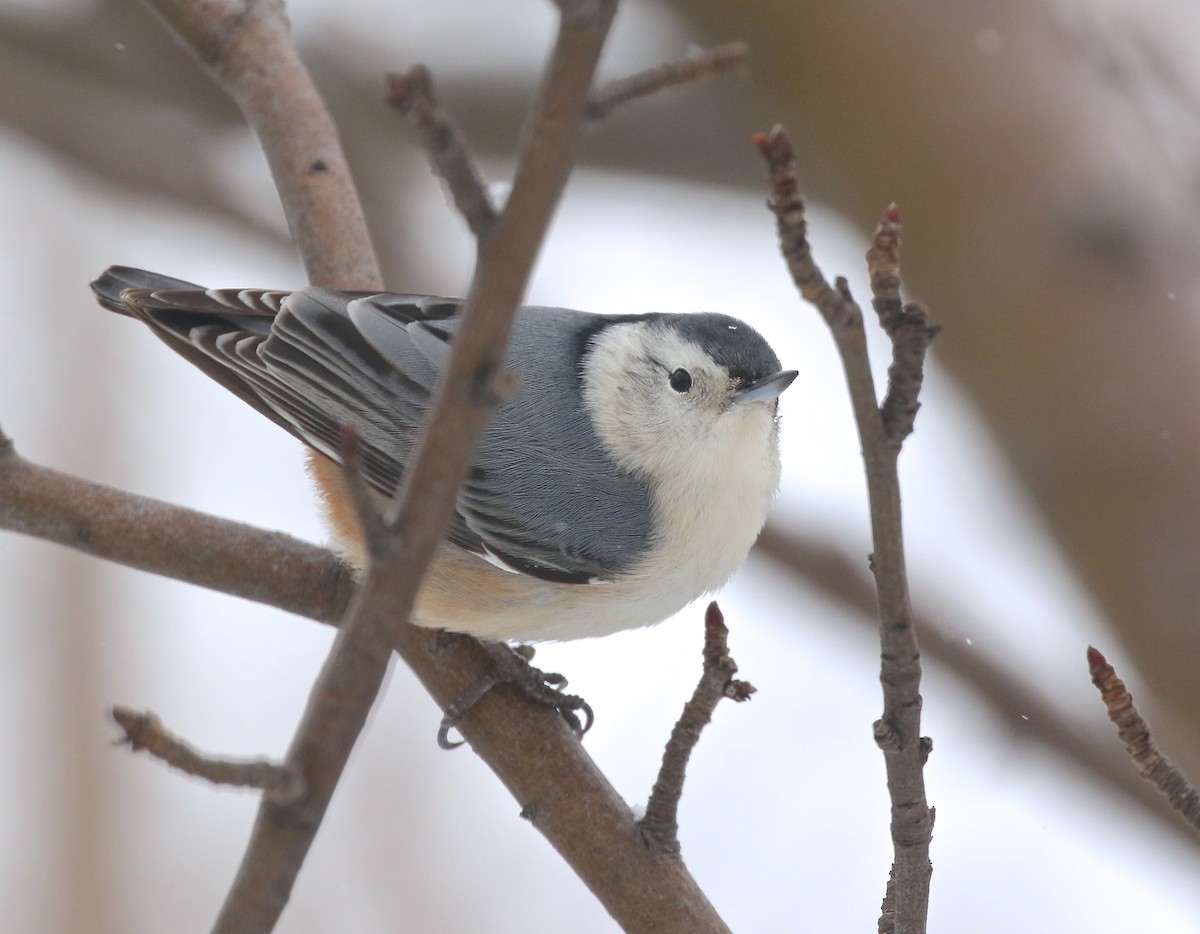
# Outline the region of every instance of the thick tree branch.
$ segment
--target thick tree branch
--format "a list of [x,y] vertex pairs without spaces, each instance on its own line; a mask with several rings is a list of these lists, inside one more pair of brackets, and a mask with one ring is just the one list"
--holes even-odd
[[344,613],[355,587],[348,570],[332,552],[278,532],[270,532],[108,487],[30,463],[16,454],[7,438],[0,442],[0,528],[64,545],[99,558],[259,602],[324,623],[336,625]]
[[[772,201],[783,255],[799,292],[818,310],[831,329],[846,376],[865,463],[873,542],[872,564],[879,600],[883,713],[875,728],[876,741],[883,751],[892,806],[891,829],[895,858],[885,920],[897,934],[918,934],[925,931],[931,870],[928,850],[934,821],[924,791],[923,767],[932,744],[920,734],[920,656],[914,628],[905,567],[897,463],[900,429],[891,430],[877,404],[861,313],[842,278],[832,288],[814,262],[806,236],[805,207],[790,141],[779,127],[754,139],[769,166]],[[878,226],[869,258],[875,298],[886,315],[893,286],[889,271],[899,227],[891,207]],[[917,362],[917,378],[907,371],[897,382],[899,424],[916,403],[922,347]],[[914,332],[930,340],[934,334],[922,321]],[[913,362],[911,352],[895,350],[907,366]]]
[[383,285],[374,251],[336,129],[295,50],[281,0],[144,0],[168,25],[233,98],[260,139],[297,248],[311,283],[329,288],[381,289]]

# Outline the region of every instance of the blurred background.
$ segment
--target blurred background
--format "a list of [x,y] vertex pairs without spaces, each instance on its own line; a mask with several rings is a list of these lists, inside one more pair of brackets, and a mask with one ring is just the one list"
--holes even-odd
[[[872,930],[891,857],[882,759],[870,736],[880,705],[875,624],[862,610],[869,538],[857,446],[834,349],[813,311],[800,306],[778,255],[753,133],[782,121],[794,135],[813,202],[812,238],[820,263],[866,298],[862,256],[878,213],[895,199],[906,219],[905,287],[941,321],[916,430],[901,459],[912,588],[926,658],[925,729],[935,743],[926,778],[936,813],[932,930],[1200,931],[1200,849],[1139,783],[1088,679],[1083,650],[1093,642],[1118,666],[1170,757],[1200,777],[1200,462],[1197,203],[1200,11],[1185,2],[886,3],[625,0],[600,72],[611,79],[723,40],[746,39],[753,55],[735,74],[633,106],[592,133],[539,265],[529,301],[616,312],[715,310],[749,319],[802,376],[782,400],[785,481],[768,539],[721,596],[741,674],[760,689],[751,704],[720,708],[693,761],[681,811],[683,853],[695,876],[735,931]],[[328,537],[309,492],[298,445],[128,321],[99,311],[86,286],[109,263],[133,264],[213,286],[296,288],[303,282],[264,163],[233,105],[142,6],[129,0],[0,0],[0,423],[26,458],[89,478],[321,542]],[[230,755],[281,755],[331,637],[325,627],[5,533],[0,538],[5,647],[0,654],[0,839],[0,930],[50,932],[206,931],[234,874],[257,805],[253,795],[214,789],[112,745],[111,704],[150,708],[197,746]],[[610,932],[615,927],[470,750],[447,756],[434,743],[439,712],[401,667],[359,744],[279,931]],[[339,122],[391,288],[462,295],[470,279],[473,247],[407,130],[382,102],[382,73],[425,61],[501,195],[524,108],[554,31],[554,7],[546,2],[294,0],[289,5],[298,43]],[[539,650],[540,665],[565,672],[598,712],[588,749],[631,804],[646,800],[662,745],[700,670],[702,605],[650,630]]]

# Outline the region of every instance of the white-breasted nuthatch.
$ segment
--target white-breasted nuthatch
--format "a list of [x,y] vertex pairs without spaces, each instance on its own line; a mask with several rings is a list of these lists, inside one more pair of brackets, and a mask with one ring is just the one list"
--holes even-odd
[[[485,432],[444,541],[418,596],[412,622],[495,640],[560,640],[602,635],[661,621],[701,595],[721,587],[744,560],[763,524],[780,482],[776,398],[793,380],[762,336],[737,319],[717,314],[611,316],[532,306],[517,312],[506,364],[522,374],[519,392],[501,405]],[[423,295],[212,289],[141,270],[113,266],[91,285],[102,306],[142,320],[167,344],[316,452],[311,463],[336,535],[352,564],[363,567],[362,531],[343,493],[337,459],[342,425],[354,425],[359,434],[365,478],[381,496],[392,496],[411,454],[463,308],[462,301]]]

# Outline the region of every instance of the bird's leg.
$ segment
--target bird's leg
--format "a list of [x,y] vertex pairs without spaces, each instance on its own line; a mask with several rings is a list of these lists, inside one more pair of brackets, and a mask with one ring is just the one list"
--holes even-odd
[[577,737],[581,737],[591,728],[594,718],[592,708],[580,696],[564,693],[568,680],[560,673],[546,673],[529,664],[535,650],[530,646],[511,647],[503,643],[483,642],[483,646],[494,662],[493,671],[472,685],[453,703],[447,708],[438,732],[438,745],[444,749],[456,748],[464,743],[448,740],[449,732],[475,703],[496,686],[504,684],[512,685],[530,700],[557,710]]

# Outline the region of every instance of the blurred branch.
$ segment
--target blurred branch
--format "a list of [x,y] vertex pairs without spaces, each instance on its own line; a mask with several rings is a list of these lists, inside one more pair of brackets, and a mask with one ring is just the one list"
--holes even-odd
[[135,197],[166,197],[195,209],[222,214],[255,235],[281,246],[285,243],[281,223],[273,225],[246,207],[235,189],[222,179],[219,142],[225,129],[202,118],[173,109],[166,105],[134,97],[94,73],[66,66],[59,57],[36,53],[13,42],[0,18],[0,87],[36,88],[38,93],[0,94],[0,120],[57,153],[130,190]]
[[1088,652],[1089,671],[1093,682],[1100,692],[1111,720],[1118,728],[1120,738],[1127,744],[1126,748],[1143,778],[1152,783],[1167,799],[1173,810],[1181,816],[1193,830],[1200,832],[1200,792],[1158,749],[1148,724],[1139,714],[1125,685],[1101,652],[1090,646]]
[[585,115],[594,122],[605,119],[622,106],[672,87],[695,82],[715,76],[744,61],[749,56],[749,47],[743,42],[733,42],[699,52],[686,58],[641,71],[626,78],[611,81],[597,89],[589,96]]
[[665,748],[660,769],[642,819],[638,823],[650,846],[662,854],[673,857],[680,856],[677,815],[685,778],[686,766],[704,728],[710,723],[717,704],[724,697],[740,702],[750,699],[755,690],[753,684],[733,678],[738,669],[728,650],[728,629],[717,603],[712,601],[705,612],[705,636],[703,672],[692,697],[686,704]]
[[[1048,751],[1107,784],[1112,791],[1134,799],[1173,832],[1181,832],[1176,815],[1150,786],[1138,780],[1118,757],[1105,754],[1093,737],[1053,706],[1042,701],[1001,665],[993,662],[985,647],[955,635],[951,626],[927,615],[917,617],[914,624],[921,635],[922,658],[942,665],[992,709],[997,721],[1023,742],[1032,738],[1043,744]],[[769,521],[756,543],[755,553],[781,566],[827,597],[839,601],[855,611],[853,618],[865,625],[877,617],[877,598],[861,557],[850,555],[824,539]],[[939,618],[962,619],[969,611],[951,608]],[[927,600],[930,605],[944,605],[948,597]]]
[[497,211],[488,194],[470,151],[456,123],[438,102],[433,91],[432,77],[427,66],[415,65],[405,74],[390,74],[386,76],[387,100],[415,126],[436,174],[446,183],[458,211],[462,214],[474,236],[479,240],[489,232],[497,217]]
[[807,239],[805,208],[791,143],[780,127],[759,135],[754,139],[769,167],[772,200],[782,252],[793,279],[802,296],[817,308],[832,332],[845,373],[863,453],[869,497],[873,545],[872,561],[879,601],[883,714],[875,726],[876,740],[884,754],[892,812],[893,865],[880,929],[904,934],[925,931],[931,870],[928,853],[934,817],[926,799],[922,772],[932,743],[920,734],[920,657],[912,615],[904,558],[897,460],[902,440],[912,426],[925,351],[936,332],[919,306],[911,305],[897,310],[899,217],[894,205],[885,212],[875,232],[868,260],[875,308],[893,343],[893,364],[889,374],[890,409],[878,409],[866,344],[862,314],[841,277],[832,288],[814,262]]
[[285,805],[299,799],[305,792],[303,778],[292,769],[264,760],[235,760],[205,756],[165,729],[153,713],[139,713],[117,705],[111,711],[112,717],[125,734],[122,740],[136,751],[144,751],[187,774],[204,779],[215,784],[254,788],[262,791],[265,798]]
[[[415,126],[436,173],[446,184],[456,206],[477,238],[484,237],[496,219],[496,211],[468,146],[457,124],[436,98],[429,68],[417,64],[403,74],[389,74],[386,79],[387,100]],[[747,58],[749,50],[745,43],[732,42],[607,83],[589,94],[585,110],[586,117],[593,122],[603,120],[625,105],[673,87],[700,81],[720,74]]]

